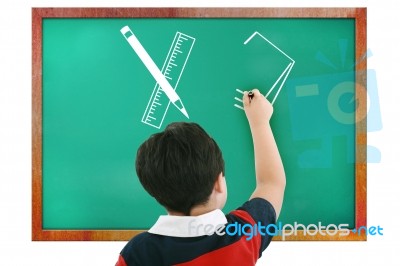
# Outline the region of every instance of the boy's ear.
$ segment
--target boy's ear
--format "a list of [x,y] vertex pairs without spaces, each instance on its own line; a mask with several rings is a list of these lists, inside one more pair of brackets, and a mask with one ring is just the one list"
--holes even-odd
[[225,186],[225,182],[224,177],[222,171],[218,176],[215,182],[214,186],[214,190],[215,190],[220,193],[224,192]]

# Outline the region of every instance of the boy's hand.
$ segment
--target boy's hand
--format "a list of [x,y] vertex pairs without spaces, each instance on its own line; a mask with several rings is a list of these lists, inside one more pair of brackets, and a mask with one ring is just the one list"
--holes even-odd
[[269,101],[260,93],[258,89],[252,90],[253,96],[251,99],[249,96],[249,92],[245,92],[243,95],[243,103],[245,112],[248,120],[251,127],[261,125],[268,125],[273,112],[273,107]]
[[263,198],[270,202],[274,208],[276,213],[276,217],[278,217],[282,206],[283,199],[286,182],[285,174],[282,162],[269,122],[273,112],[273,107],[257,89],[253,89],[253,98],[249,97],[249,93],[245,91],[243,98],[244,109],[249,122],[250,127],[253,139],[256,174],[256,187],[250,198]]

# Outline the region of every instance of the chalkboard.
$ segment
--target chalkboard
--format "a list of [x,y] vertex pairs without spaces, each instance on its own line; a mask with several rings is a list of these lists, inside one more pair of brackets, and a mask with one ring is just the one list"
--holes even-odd
[[[365,19],[365,9],[319,9],[279,10],[231,9],[120,9],[74,9],[33,9],[34,28],[33,45],[34,66],[33,83],[34,91],[33,240],[126,240],[142,230],[149,229],[165,210],[145,192],[137,178],[134,167],[136,151],[140,144],[152,134],[159,132],[172,121],[198,122],[217,142],[222,150],[226,164],[226,177],[229,194],[224,211],[227,212],[239,206],[248,199],[255,187],[255,176],[252,141],[245,114],[240,108],[241,91],[257,88],[274,104],[274,114],[271,123],[286,171],[287,185],[283,207],[279,220],[283,224],[347,224],[350,229],[365,225],[365,112],[363,103],[366,99],[359,87],[366,87],[362,70],[366,63],[357,61],[365,50],[365,39],[360,39],[363,30],[359,21]],[[126,26],[135,35],[155,64],[179,95],[189,115],[188,120],[170,101],[128,41],[127,35],[120,31]],[[353,240],[365,239],[365,235],[352,234],[347,237],[298,236],[291,239]]]

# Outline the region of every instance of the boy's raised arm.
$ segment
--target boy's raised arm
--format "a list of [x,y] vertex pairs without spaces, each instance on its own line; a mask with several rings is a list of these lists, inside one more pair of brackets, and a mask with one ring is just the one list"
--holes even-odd
[[253,97],[250,99],[247,92],[244,93],[243,100],[245,112],[249,123],[253,139],[255,159],[256,177],[256,187],[250,199],[258,197],[268,200],[273,206],[278,217],[282,206],[286,180],[284,169],[281,159],[269,122],[273,112],[273,107],[256,88],[253,92]]

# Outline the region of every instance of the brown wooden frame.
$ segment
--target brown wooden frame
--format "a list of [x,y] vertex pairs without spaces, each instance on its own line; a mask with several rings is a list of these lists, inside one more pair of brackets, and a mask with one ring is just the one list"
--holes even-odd
[[[42,112],[42,20],[46,18],[147,18],[151,17],[160,18],[184,18],[188,17],[205,18],[213,17],[220,18],[226,17],[233,18],[245,17],[253,18],[355,18],[355,35],[356,59],[360,58],[366,53],[366,8],[32,8],[32,15],[32,154],[32,239],[37,241],[56,240],[87,240],[91,241],[108,240],[128,240],[143,230],[43,230],[42,216]],[[363,90],[355,90],[360,101],[360,104],[356,112],[356,131],[355,196],[355,224],[356,228],[367,225],[366,217],[367,199],[366,185],[366,146],[367,142],[366,125],[366,104],[367,100],[366,93],[366,76],[367,64],[365,60],[356,65],[356,83],[361,86]],[[313,236],[309,235],[304,236],[300,233],[296,236],[287,237],[286,240],[367,240],[367,235],[363,229],[361,234],[350,232],[349,236],[336,236],[323,235],[319,233]],[[283,240],[278,235],[274,240]]]

